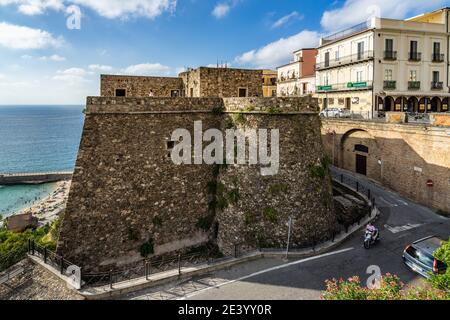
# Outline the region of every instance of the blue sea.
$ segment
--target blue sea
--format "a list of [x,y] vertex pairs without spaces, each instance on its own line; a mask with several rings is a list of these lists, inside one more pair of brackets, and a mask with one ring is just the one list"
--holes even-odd
[[[70,171],[74,169],[84,121],[83,106],[0,106],[0,173],[22,173],[37,172]],[[49,195],[55,189],[55,184],[45,184],[34,186],[30,185],[14,186],[0,186],[0,214],[7,216],[12,214]]]

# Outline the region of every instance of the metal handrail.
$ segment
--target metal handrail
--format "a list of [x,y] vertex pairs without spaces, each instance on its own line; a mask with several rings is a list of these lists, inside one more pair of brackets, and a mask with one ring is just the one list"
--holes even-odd
[[359,53],[341,57],[338,59],[333,59],[328,61],[324,61],[316,64],[316,70],[319,70],[331,68],[339,66],[343,66],[348,64],[355,63],[371,59],[375,58],[374,57],[374,51],[372,50],[368,50],[370,51],[366,51]]

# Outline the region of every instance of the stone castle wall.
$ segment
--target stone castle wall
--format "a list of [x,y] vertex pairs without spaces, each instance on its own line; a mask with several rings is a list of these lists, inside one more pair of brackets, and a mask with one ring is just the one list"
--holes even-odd
[[148,97],[151,93],[156,97],[171,97],[172,90],[177,90],[181,93],[183,86],[181,78],[161,77],[135,76],[105,75],[101,75],[101,96],[106,97],[112,97],[116,96],[116,89],[126,89],[126,97]]
[[181,73],[180,76],[183,80],[184,83],[186,96],[191,96],[190,93],[193,92],[193,97],[238,97],[239,88],[243,88],[247,89],[247,97],[263,97],[262,87],[263,71],[261,70],[240,69],[226,68],[211,68],[201,67],[192,71]]
[[[88,271],[115,268],[141,260],[139,249],[145,242],[153,242],[155,255],[216,241],[224,251],[236,244],[278,247],[286,244],[287,220],[290,215],[296,220],[293,242],[297,245],[305,245],[328,236],[335,229],[335,218],[332,212],[330,176],[316,177],[310,169],[319,165],[324,156],[320,134],[320,123],[314,101],[309,98],[264,99],[260,98],[223,99],[217,98],[102,98],[88,98],[85,124],[71,189],[57,249],[64,257]],[[204,130],[211,128],[278,128],[280,132],[280,171],[278,175],[262,177],[258,166],[175,165],[170,158],[170,136],[175,129],[185,128],[193,134],[193,127],[196,120],[202,120]],[[222,207],[217,202],[226,202]]]
[[[379,182],[383,185],[413,200],[430,207],[450,212],[450,139],[448,127],[442,127],[414,124],[402,124],[367,122],[344,120],[323,119],[322,132],[325,150],[336,166],[355,172],[356,168],[356,154],[367,158],[367,176]],[[356,145],[362,145],[368,147],[368,153],[354,149]],[[433,182],[433,186],[426,186],[429,180]]]

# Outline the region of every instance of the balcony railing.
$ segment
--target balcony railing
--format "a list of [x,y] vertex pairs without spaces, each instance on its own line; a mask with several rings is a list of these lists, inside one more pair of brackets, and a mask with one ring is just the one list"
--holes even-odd
[[332,42],[349,36],[353,34],[361,32],[365,30],[369,29],[367,22],[364,22],[352,27],[347,29],[325,37],[321,40],[325,43],[328,42]]
[[409,60],[412,61],[421,61],[422,59],[422,54],[419,52],[410,52],[409,55]]
[[397,60],[397,51],[384,51],[384,59],[387,60]]
[[396,89],[396,81],[384,81],[384,89]]
[[421,85],[420,81],[409,81],[408,84],[408,89],[411,90],[419,90],[421,86]]
[[432,83],[431,81],[431,89],[434,90],[442,90],[443,88],[443,82],[437,82],[433,81]]
[[363,82],[350,82],[337,84],[329,85],[317,86],[317,92],[321,92],[322,93],[332,91],[343,91],[358,90],[362,90],[372,88],[374,82],[370,81],[365,81]]
[[316,64],[316,70],[324,70],[324,69],[336,67],[345,65],[359,62],[369,60],[374,58],[374,52],[372,51],[367,51],[363,52],[352,55],[341,57],[337,59],[326,61],[319,63]]
[[440,63],[444,62],[445,55],[443,54],[437,53],[433,53],[432,56],[432,62],[435,62]]

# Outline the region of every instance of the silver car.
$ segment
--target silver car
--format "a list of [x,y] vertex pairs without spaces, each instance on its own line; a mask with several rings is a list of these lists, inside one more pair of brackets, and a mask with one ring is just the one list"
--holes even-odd
[[337,108],[326,108],[320,112],[320,116],[326,118],[347,118],[351,116],[351,112],[347,109]]
[[407,247],[404,251],[403,256],[403,260],[406,265],[411,269],[426,278],[429,278],[433,274],[438,274],[445,273],[447,266],[443,263],[435,258],[433,254],[441,245],[443,241],[435,236],[431,236],[426,238],[418,240]]

